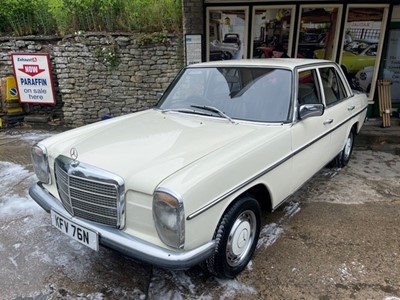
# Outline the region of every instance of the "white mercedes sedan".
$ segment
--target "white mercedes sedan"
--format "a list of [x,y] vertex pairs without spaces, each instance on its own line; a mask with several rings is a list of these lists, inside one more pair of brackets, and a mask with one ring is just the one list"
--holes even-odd
[[73,239],[97,251],[101,245],[111,248],[131,257],[166,268],[185,269],[201,263],[213,274],[220,277],[233,278],[245,268],[254,253],[259,236],[262,212],[273,211],[322,168],[329,164],[339,168],[346,166],[351,156],[355,138],[365,119],[368,105],[366,95],[352,91],[340,67],[331,61],[304,59],[268,59],[264,60],[240,60],[204,63],[188,66],[181,71],[152,109],[106,120],[62,133],[36,144],[32,149],[33,164],[39,182],[31,187],[30,195],[42,208],[51,214],[51,224]]

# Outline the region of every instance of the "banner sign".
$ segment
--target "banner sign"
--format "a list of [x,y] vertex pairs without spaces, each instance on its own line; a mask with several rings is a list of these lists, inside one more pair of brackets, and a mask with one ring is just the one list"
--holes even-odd
[[17,85],[19,97],[21,103],[46,104],[55,104],[55,98],[54,87],[51,74],[50,59],[49,55],[44,53],[28,54],[11,54],[13,67]]

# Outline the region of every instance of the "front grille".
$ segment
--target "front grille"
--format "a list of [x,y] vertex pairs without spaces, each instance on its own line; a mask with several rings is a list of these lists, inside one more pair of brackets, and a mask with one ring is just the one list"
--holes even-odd
[[125,209],[123,180],[119,177],[113,174],[86,164],[74,162],[70,158],[63,156],[58,156],[55,161],[55,174],[58,192],[62,203],[64,207],[72,216],[114,227],[119,228],[124,227],[124,215]]

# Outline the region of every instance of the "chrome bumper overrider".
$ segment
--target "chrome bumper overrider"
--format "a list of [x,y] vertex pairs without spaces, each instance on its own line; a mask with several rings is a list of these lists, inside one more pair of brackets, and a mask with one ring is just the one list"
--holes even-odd
[[172,251],[149,243],[143,240],[139,239],[127,234],[120,230],[103,225],[73,217],[66,211],[59,201],[38,183],[32,186],[29,191],[30,195],[48,214],[52,208],[59,212],[66,218],[80,225],[97,232],[99,235],[99,241],[101,245],[105,246],[118,251],[127,256],[152,264],[165,268],[177,270],[186,269],[199,263],[211,256],[214,251],[215,243],[216,242],[212,241],[202,246],[192,250],[184,252]]

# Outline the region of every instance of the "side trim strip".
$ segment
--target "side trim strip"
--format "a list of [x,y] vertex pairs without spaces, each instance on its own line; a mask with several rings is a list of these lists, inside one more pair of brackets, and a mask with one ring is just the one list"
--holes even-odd
[[212,207],[216,205],[225,199],[243,188],[266,174],[276,168],[304,150],[331,133],[342,126],[350,121],[350,120],[364,112],[368,106],[367,106],[361,110],[357,113],[348,118],[333,128],[304,146],[298,149],[274,164],[258,174],[217,198],[187,216],[186,220],[190,220],[196,217]]

